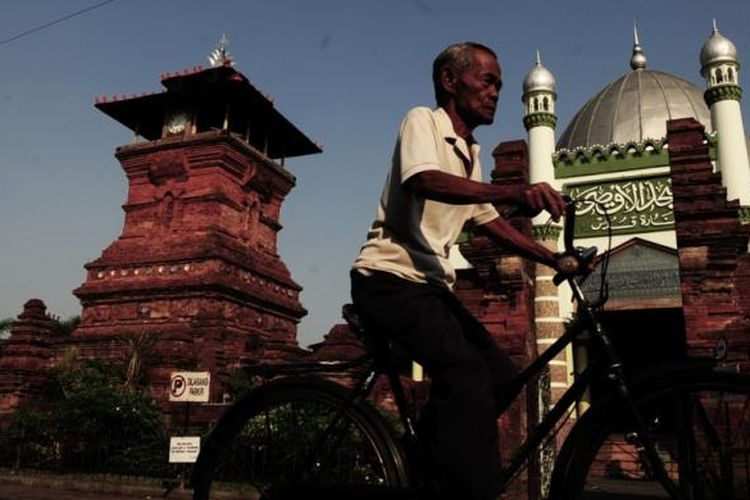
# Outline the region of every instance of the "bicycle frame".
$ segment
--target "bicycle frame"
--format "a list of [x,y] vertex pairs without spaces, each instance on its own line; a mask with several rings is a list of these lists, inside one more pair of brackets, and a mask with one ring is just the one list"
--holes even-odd
[[[533,427],[531,432],[513,454],[507,467],[502,468],[502,483],[504,488],[529,460],[534,452],[538,450],[550,433],[572,405],[580,399],[589,387],[591,378],[591,368],[586,368],[583,372],[577,375],[573,384],[563,394],[557,402],[542,419],[542,420]],[[550,361],[554,358],[583,333],[583,329],[569,328],[560,338],[551,345],[517,376],[516,383],[520,386],[525,386],[545,369]]]

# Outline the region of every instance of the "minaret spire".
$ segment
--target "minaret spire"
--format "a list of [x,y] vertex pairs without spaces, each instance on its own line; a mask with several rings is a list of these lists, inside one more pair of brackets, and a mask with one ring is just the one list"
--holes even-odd
[[639,36],[637,28],[637,24],[635,20],[634,19],[633,25],[634,41],[634,45],[638,46],[640,45]]
[[630,62],[630,66],[634,71],[641,70],[646,68],[647,59],[644,53],[640,44],[639,35],[636,23],[634,19],[633,28],[634,42],[632,54]]

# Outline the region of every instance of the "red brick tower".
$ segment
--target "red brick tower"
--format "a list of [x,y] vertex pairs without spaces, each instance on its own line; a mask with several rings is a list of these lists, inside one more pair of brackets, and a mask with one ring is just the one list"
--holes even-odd
[[[127,357],[128,340],[147,334],[154,342],[148,378],[159,400],[173,369],[211,370],[215,381],[225,380],[234,369],[262,356],[265,362],[297,355],[296,325],[306,312],[299,302],[300,286],[294,282],[277,252],[277,234],[282,227],[279,221],[281,204],[296,182],[294,176],[284,168],[284,159],[322,151],[273,107],[273,103],[233,67],[228,57],[222,57],[216,66],[162,77],[163,92],[147,95],[97,100],[96,107],[134,132],[134,143],[117,148],[116,157],[121,163],[129,183],[123,232],[95,261],[86,264],[86,282],[74,292],[83,305],[81,326],[73,333],[73,342],[84,357]],[[221,384],[212,387],[211,401],[221,399]]]

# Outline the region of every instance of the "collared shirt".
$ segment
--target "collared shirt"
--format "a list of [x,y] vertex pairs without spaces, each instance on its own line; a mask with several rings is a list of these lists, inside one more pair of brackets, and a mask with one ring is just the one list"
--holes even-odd
[[436,284],[452,288],[455,281],[455,271],[448,258],[450,249],[455,243],[467,221],[471,220],[478,225],[487,223],[499,216],[492,204],[453,205],[427,199],[402,187],[403,183],[415,174],[430,170],[436,170],[467,179],[481,182],[480,149],[477,143],[468,144],[464,139],[456,135],[449,116],[442,107],[432,110],[426,107],[417,107],[410,110],[402,121],[387,180],[381,196],[375,219],[353,268],[366,274],[370,271],[385,271],[411,281]]

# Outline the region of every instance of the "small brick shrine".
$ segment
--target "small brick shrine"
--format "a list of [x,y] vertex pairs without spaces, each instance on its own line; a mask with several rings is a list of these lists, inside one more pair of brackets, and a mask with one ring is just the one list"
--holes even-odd
[[59,339],[54,333],[52,320],[47,313],[45,304],[40,299],[31,299],[24,304],[23,311],[16,319],[12,326],[11,335],[2,345],[2,355],[0,359],[0,422],[25,401],[40,395],[54,367],[54,356]]

